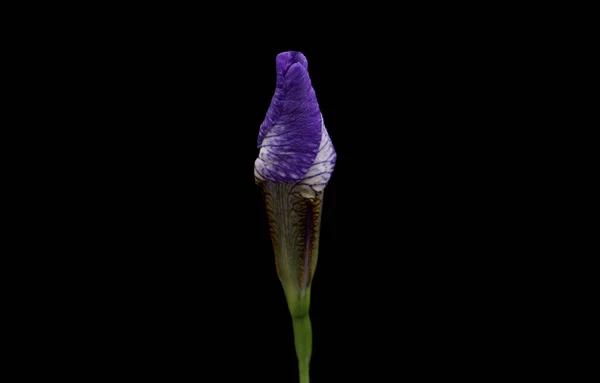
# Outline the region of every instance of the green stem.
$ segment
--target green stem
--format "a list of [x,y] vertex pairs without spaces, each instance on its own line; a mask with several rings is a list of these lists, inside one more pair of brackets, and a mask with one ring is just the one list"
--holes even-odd
[[299,289],[292,283],[285,283],[283,285],[290,313],[292,318],[296,353],[298,360],[300,383],[309,383],[309,367],[312,351],[312,328],[309,313],[311,290],[310,286],[305,289]]
[[309,367],[312,350],[312,331],[310,319],[307,312],[305,315],[301,316],[292,317],[293,321],[295,344],[298,361],[300,379],[300,383],[309,383]]

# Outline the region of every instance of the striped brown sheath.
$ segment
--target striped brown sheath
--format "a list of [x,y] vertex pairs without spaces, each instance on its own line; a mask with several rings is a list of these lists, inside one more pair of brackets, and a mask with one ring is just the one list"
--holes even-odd
[[301,196],[296,184],[285,184],[266,181],[261,183],[269,225],[271,238],[275,255],[275,262],[278,275],[285,289],[292,293],[300,293],[310,287],[317,263],[321,213],[324,192],[319,193],[312,199]]

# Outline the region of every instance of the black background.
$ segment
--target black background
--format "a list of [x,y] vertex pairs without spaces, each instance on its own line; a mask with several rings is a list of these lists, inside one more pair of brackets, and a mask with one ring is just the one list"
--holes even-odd
[[313,352],[311,382],[396,380],[401,374],[427,377],[457,374],[479,378],[478,368],[500,369],[506,358],[498,356],[494,343],[507,334],[512,319],[496,308],[504,303],[497,295],[511,283],[494,284],[507,250],[501,239],[508,232],[499,217],[510,196],[517,191],[504,188],[498,162],[510,160],[510,154],[500,154],[504,120],[499,85],[504,79],[494,52],[486,49],[495,39],[453,26],[428,28],[436,23],[400,28],[400,34],[381,33],[382,39],[357,35],[273,40],[272,30],[257,38],[177,21],[136,21],[118,26],[103,24],[100,30],[74,38],[71,29],[67,45],[59,36],[45,60],[55,65],[49,94],[61,107],[47,112],[65,127],[46,134],[63,143],[55,151],[61,165],[52,164],[53,183],[46,186],[64,201],[53,206],[61,220],[48,220],[61,233],[50,239],[64,256],[46,262],[61,272],[54,282],[61,290],[46,293],[52,303],[45,315],[55,319],[69,336],[52,335],[66,348],[64,359],[81,368],[81,378],[118,374],[136,379],[141,376],[208,381],[248,380],[294,382],[297,376],[291,321],[275,268],[262,199],[253,178],[257,134],[275,88],[275,55],[286,50],[299,50],[307,56],[312,83],[339,159],[325,196],[319,260],[312,290]]

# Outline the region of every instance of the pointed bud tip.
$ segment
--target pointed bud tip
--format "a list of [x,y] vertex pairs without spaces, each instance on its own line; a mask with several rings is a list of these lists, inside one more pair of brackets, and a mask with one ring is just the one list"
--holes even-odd
[[287,74],[290,68],[295,64],[299,64],[307,70],[308,68],[308,62],[306,58],[303,53],[296,51],[288,51],[280,53],[276,56],[276,68],[278,76],[284,78]]

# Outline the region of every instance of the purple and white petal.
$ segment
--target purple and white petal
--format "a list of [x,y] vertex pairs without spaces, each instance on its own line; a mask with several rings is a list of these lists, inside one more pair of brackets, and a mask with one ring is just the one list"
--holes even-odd
[[298,184],[300,187],[300,193],[303,197],[312,199],[318,194],[322,192],[329,181],[333,172],[336,163],[337,155],[334,148],[325,126],[323,122],[322,127],[322,136],[320,146],[315,161],[309,170]]
[[335,151],[323,122],[316,96],[309,77],[307,60],[302,53],[290,51],[279,54],[276,59],[277,73],[277,83],[275,92],[265,118],[260,127],[258,139],[259,155],[255,162],[255,176],[258,181],[270,181],[280,183],[299,183],[303,185],[303,194],[309,196],[322,191],[329,179],[335,163]]

